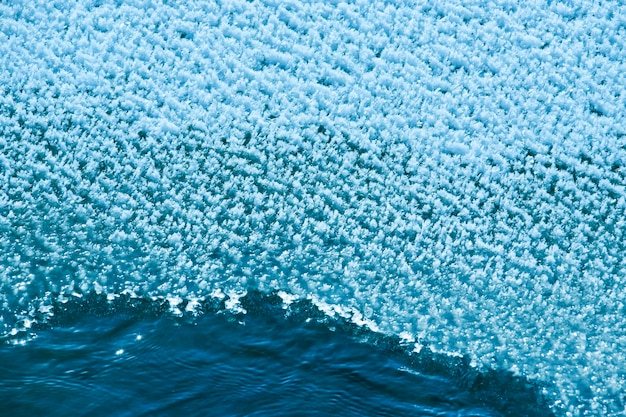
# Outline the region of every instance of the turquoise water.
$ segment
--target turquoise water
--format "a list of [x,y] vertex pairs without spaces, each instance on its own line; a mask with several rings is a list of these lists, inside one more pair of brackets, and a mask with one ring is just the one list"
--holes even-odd
[[93,294],[87,300],[70,302],[58,307],[53,321],[30,340],[16,339],[0,348],[0,415],[15,416],[308,416],[550,416],[547,406],[538,395],[538,387],[505,373],[479,373],[463,359],[437,356],[425,351],[421,354],[412,353],[396,338],[382,336],[344,321],[330,319],[308,302],[298,302],[284,310],[280,297],[252,292],[240,301],[248,314],[235,314],[225,311],[222,303],[215,300],[203,306],[204,313],[191,317],[175,317],[167,313],[168,307],[154,302],[128,298],[110,302]]

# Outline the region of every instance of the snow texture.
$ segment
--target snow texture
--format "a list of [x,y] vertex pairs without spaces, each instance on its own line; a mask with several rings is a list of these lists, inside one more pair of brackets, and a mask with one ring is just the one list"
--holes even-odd
[[480,367],[507,369],[544,384],[559,415],[624,415],[626,404],[626,196],[626,7],[619,2],[479,1],[448,0],[444,2],[304,1],[15,0],[0,2],[0,307],[6,333],[51,313],[50,304],[90,291],[189,300],[250,289],[277,290],[360,313],[358,319],[393,334],[413,335],[417,346],[468,356]]

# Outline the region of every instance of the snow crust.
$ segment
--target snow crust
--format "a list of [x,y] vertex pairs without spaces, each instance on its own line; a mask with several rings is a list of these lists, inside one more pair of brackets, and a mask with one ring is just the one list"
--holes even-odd
[[559,415],[623,415],[626,411],[626,259],[625,242],[626,86],[626,7],[617,2],[469,1],[422,2],[340,1],[185,1],[139,0],[23,1],[0,2],[0,320],[9,334],[16,325],[43,319],[51,303],[90,291],[163,297],[175,304],[216,294],[239,294],[250,288],[283,291],[353,315],[361,322],[452,354],[468,355],[478,366],[507,369],[547,384],[546,392]]

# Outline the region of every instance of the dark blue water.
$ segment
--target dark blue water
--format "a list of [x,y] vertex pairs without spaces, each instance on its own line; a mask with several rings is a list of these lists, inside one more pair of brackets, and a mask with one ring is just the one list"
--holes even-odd
[[252,292],[240,300],[247,314],[235,314],[224,309],[223,301],[210,300],[204,304],[202,314],[191,317],[174,317],[168,313],[168,304],[124,297],[108,303],[104,297],[92,294],[81,300],[56,305],[53,321],[30,332],[8,340],[0,348],[0,416],[289,416],[551,416],[538,393],[540,388],[505,373],[480,374],[462,359],[436,356],[426,347],[419,354],[413,353],[396,338],[383,336],[344,321],[328,318],[308,301],[295,302],[286,310],[277,296]]

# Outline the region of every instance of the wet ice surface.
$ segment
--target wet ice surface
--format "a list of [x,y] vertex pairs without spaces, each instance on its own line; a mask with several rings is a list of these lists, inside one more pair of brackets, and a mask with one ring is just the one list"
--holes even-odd
[[219,2],[83,1],[73,4],[18,1],[0,5],[0,315],[7,335],[46,320],[53,305],[94,291],[114,299],[123,293],[170,301],[175,314],[214,293],[235,295],[256,288],[312,300],[327,312],[350,316],[390,335],[402,335],[439,353],[467,356],[480,369],[506,370],[548,385],[546,393],[559,415],[619,415],[625,409],[626,315],[624,224],[625,96],[624,6],[609,2],[580,2],[579,7],[542,3],[469,4],[451,1],[438,5],[371,2]]

